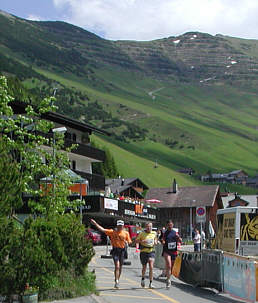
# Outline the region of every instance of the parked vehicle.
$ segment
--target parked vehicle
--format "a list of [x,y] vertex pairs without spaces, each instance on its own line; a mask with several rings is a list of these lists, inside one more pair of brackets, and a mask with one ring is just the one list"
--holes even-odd
[[133,225],[126,225],[124,226],[125,230],[127,230],[128,231],[131,239],[132,239],[132,240],[134,244],[134,241],[138,235],[142,230],[141,227]]
[[101,233],[98,231],[92,229],[88,229],[88,231],[86,237],[86,238],[91,240],[94,245],[101,244],[102,240]]

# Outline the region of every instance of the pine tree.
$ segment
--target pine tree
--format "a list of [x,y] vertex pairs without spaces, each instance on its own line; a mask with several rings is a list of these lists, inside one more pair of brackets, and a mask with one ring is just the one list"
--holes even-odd
[[96,143],[93,141],[92,140],[91,145],[97,148],[100,148],[105,151],[105,159],[103,163],[93,163],[93,172],[97,174],[100,174],[106,177],[107,178],[115,178],[119,176],[119,172],[116,165],[114,158],[111,153],[110,150],[105,147],[98,147]]

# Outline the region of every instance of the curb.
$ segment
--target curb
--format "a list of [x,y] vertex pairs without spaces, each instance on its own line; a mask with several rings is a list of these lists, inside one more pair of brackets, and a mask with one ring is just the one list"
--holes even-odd
[[93,303],[105,303],[106,301],[101,298],[99,298],[101,297],[94,294],[93,294],[89,296],[91,297]]
[[39,301],[39,303],[108,303],[103,299],[105,298],[99,298],[101,297],[94,294],[90,294],[92,295],[77,297],[71,298],[58,300],[48,301]]
[[112,255],[101,255],[101,258],[106,259],[112,259]]

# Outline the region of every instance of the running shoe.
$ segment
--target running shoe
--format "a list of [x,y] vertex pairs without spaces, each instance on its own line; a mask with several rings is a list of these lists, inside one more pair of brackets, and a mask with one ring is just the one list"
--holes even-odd
[[117,289],[119,288],[119,283],[117,279],[115,282],[114,288],[118,288]]
[[143,287],[145,287],[145,282],[143,278],[141,281],[141,287],[145,288]]
[[151,281],[149,284],[149,288],[152,289],[154,289],[155,288],[153,284],[152,283]]
[[166,288],[169,289],[171,285],[171,281],[168,279],[166,282]]

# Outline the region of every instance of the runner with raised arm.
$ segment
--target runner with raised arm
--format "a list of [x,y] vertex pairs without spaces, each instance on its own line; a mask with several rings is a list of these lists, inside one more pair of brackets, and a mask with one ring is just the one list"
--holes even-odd
[[97,229],[105,234],[110,237],[112,248],[112,255],[114,262],[115,267],[114,271],[115,283],[114,287],[119,289],[119,280],[122,270],[124,259],[126,245],[131,243],[132,242],[130,236],[128,232],[124,230],[124,221],[120,220],[117,221],[117,228],[115,229],[106,229],[99,225],[95,220],[91,219],[91,223],[96,226]]

